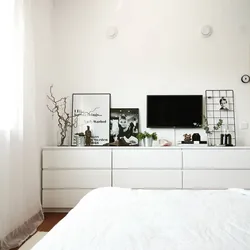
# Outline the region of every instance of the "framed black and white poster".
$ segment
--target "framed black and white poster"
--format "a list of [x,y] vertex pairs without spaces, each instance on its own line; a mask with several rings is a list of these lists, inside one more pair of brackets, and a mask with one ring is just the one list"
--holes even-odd
[[74,139],[76,133],[82,133],[86,134],[88,128],[91,132],[91,140],[90,145],[95,146],[101,146],[109,142],[110,136],[109,124],[110,118],[110,103],[111,95],[107,93],[74,93],[72,96],[72,112],[73,116],[77,116],[77,121],[76,126],[72,128],[72,145],[77,145]]
[[139,132],[139,109],[137,108],[125,108],[127,109],[121,108],[122,109],[117,108],[113,108],[111,109],[110,118],[110,145],[123,146],[138,146],[139,144],[137,137],[137,136]]

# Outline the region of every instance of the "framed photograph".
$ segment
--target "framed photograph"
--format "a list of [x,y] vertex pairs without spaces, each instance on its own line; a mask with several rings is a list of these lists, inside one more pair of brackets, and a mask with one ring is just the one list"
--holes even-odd
[[137,108],[112,108],[110,114],[110,145],[123,146],[138,146],[139,144],[139,140],[138,142],[137,136],[139,132],[139,109]]
[[77,121],[76,126],[72,128],[72,134],[71,138],[72,138],[71,142],[72,146],[76,145],[75,136],[78,133],[82,133],[90,135],[90,146],[101,146],[109,142],[110,136],[109,122],[110,120],[110,103],[111,95],[108,93],[74,93],[72,96],[72,112],[73,116],[77,116]]
[[220,109],[218,110],[223,111],[229,111],[229,104],[227,98],[223,97],[222,97],[219,99]]

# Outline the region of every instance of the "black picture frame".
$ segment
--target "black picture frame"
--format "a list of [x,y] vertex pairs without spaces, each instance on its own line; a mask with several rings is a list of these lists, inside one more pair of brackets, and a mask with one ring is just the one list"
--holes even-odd
[[[110,119],[111,97],[111,93],[72,93],[72,116],[77,115],[77,122],[76,126],[72,127],[71,132],[71,146],[76,146],[75,137],[75,133],[84,132],[87,130],[87,126],[89,126],[92,133],[91,142],[91,146],[102,146],[108,143],[110,138],[110,131],[109,127]],[[72,120],[73,123],[73,119],[76,119],[74,116]]]
[[137,138],[137,136],[139,132],[139,108],[111,108],[110,115],[110,146],[139,146],[139,141]]

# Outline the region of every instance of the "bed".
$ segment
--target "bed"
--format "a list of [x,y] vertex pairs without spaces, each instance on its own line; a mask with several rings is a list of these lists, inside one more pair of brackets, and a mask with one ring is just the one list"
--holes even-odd
[[239,189],[217,190],[135,190],[111,187],[113,188],[100,188],[92,191],[88,194],[79,202],[75,208],[71,210],[65,218],[61,221],[39,242],[31,250],[79,250],[83,249],[90,250],[199,250],[250,250],[250,191]]

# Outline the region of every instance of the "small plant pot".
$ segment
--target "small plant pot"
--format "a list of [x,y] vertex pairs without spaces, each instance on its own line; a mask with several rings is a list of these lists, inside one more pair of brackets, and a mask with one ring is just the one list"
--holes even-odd
[[77,135],[75,136],[76,146],[81,147],[85,146],[85,138],[86,137]]
[[143,143],[145,147],[152,147],[153,143],[153,139],[151,138],[145,138],[144,140],[143,138]]

